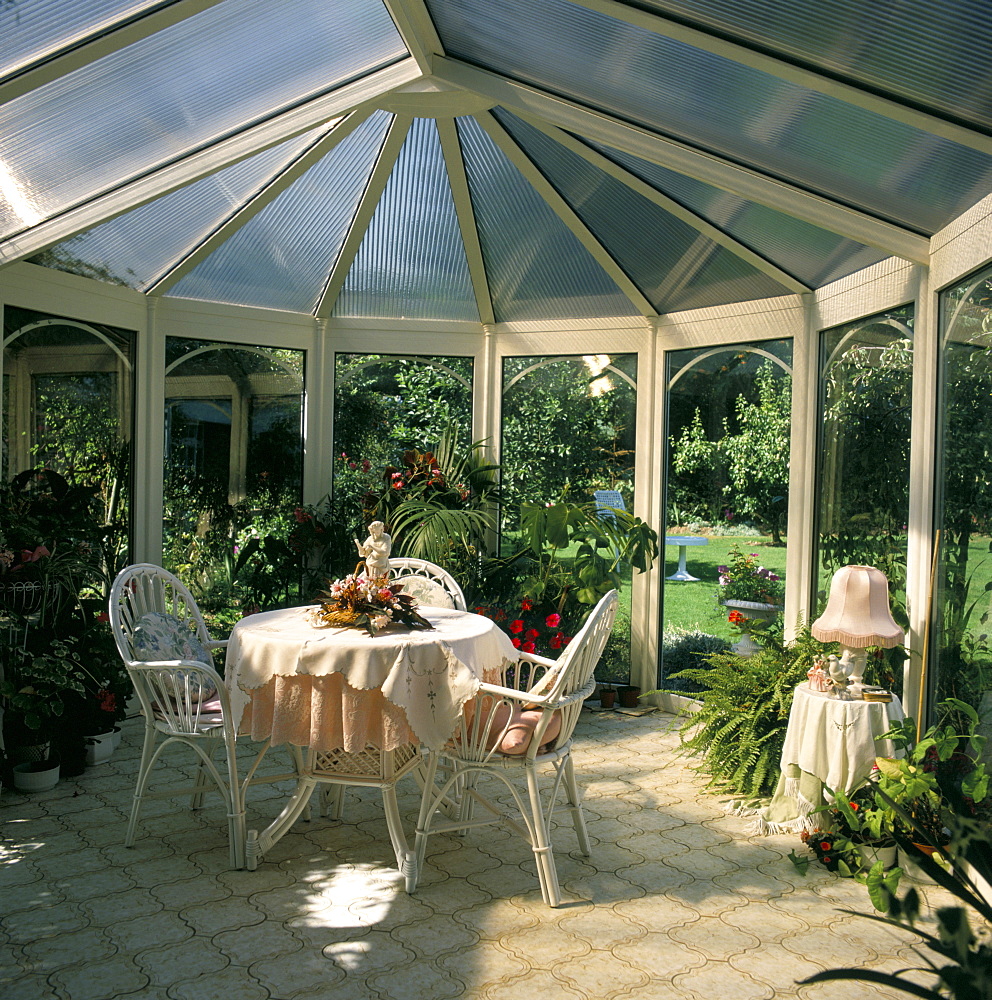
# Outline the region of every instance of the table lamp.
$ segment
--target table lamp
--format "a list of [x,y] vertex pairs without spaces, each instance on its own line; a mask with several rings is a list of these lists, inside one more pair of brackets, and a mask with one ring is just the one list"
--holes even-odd
[[866,662],[865,648],[872,646],[890,648],[904,642],[904,632],[891,617],[887,578],[879,569],[870,566],[852,565],[840,568],[832,578],[827,605],[823,613],[811,626],[811,634],[820,641],[837,641],[841,647],[840,665],[855,689],[861,688]]

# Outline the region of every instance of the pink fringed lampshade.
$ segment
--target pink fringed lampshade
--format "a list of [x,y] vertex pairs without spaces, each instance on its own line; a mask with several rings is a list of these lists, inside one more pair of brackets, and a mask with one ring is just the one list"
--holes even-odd
[[873,646],[891,648],[904,642],[904,632],[893,619],[890,612],[887,578],[879,569],[868,566],[845,566],[838,570],[832,579],[827,606],[824,612],[811,626],[812,636],[821,641],[836,641],[854,648]]

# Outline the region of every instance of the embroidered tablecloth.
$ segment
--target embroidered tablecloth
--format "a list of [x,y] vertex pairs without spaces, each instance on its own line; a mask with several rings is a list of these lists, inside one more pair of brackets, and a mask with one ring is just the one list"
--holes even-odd
[[225,673],[236,729],[256,739],[288,742],[321,750],[342,749],[354,752],[372,745],[388,750],[416,741],[439,749],[454,731],[463,703],[476,694],[480,681],[497,681],[504,666],[518,657],[507,635],[488,619],[462,611],[421,607],[420,612],[435,626],[435,631],[417,631],[396,624],[371,637],[362,629],[317,628],[312,621],[312,606],[268,612],[247,617],[234,626],[228,647]]
[[890,703],[845,700],[809,689],[804,683],[795,692],[780,763],[782,774],[771,803],[759,812],[759,831],[769,833],[795,831],[813,828],[810,813],[826,804],[824,786],[838,793],[852,791],[867,779],[877,757],[893,757],[897,755],[892,741],[878,738],[904,717],[902,705],[895,695]]

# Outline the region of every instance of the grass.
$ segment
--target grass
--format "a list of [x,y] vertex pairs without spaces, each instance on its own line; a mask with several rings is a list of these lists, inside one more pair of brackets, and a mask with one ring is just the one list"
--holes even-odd
[[694,628],[735,641],[740,636],[728,623],[725,609],[719,606],[717,599],[718,577],[717,567],[728,563],[731,551],[735,544],[745,553],[758,552],[760,564],[784,578],[786,561],[786,546],[774,546],[766,538],[710,536],[706,545],[687,546],[686,570],[699,581],[687,583],[666,579],[678,569],[678,548],[675,544],[665,545],[665,577],[662,613],[666,633],[674,627]]

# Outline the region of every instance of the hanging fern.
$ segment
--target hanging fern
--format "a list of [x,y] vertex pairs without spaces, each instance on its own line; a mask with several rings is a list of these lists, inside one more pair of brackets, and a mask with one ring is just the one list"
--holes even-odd
[[681,754],[699,758],[696,770],[709,776],[708,787],[752,798],[771,795],[780,775],[779,764],[795,687],[804,681],[815,658],[830,652],[834,647],[815,640],[803,626],[796,639],[787,645],[763,636],[764,649],[749,658],[730,653],[716,653],[706,657],[707,667],[682,669],[677,676],[688,680],[705,682],[708,689],[701,694],[702,708],[687,718],[680,728]]

